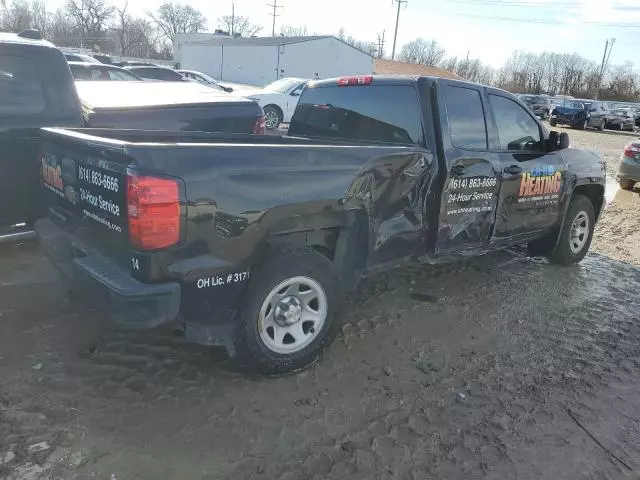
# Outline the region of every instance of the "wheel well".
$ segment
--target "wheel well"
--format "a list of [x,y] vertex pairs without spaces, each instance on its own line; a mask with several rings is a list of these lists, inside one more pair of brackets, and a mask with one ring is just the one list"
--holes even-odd
[[596,217],[597,219],[600,213],[603,206],[604,192],[604,186],[592,184],[593,185],[580,185],[575,188],[573,193],[574,195],[578,194],[586,196],[590,200],[593,205]]
[[310,248],[315,250],[323,255],[332,261],[335,259],[335,254],[339,235],[341,227],[331,227],[305,231],[271,235],[267,240],[266,247],[268,251],[281,251],[294,250],[302,248]]
[[278,105],[274,104],[269,104],[265,106],[263,110],[270,107],[278,111],[281,118],[283,118],[284,115],[282,110]]

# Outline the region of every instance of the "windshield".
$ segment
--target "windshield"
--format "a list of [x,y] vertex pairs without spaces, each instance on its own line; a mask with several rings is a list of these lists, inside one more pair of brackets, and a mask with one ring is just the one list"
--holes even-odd
[[584,109],[584,105],[580,102],[572,100],[568,100],[564,99],[566,100],[561,100],[560,105],[561,106],[566,108],[575,109]]
[[302,82],[298,79],[283,78],[272,83],[264,87],[263,90],[268,92],[277,93],[285,93]]
[[626,110],[621,109],[617,109],[612,112],[614,115],[623,116],[623,117],[628,115],[628,111]]

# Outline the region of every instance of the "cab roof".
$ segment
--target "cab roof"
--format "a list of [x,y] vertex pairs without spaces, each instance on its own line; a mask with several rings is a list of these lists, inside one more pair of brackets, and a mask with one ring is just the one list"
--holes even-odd
[[47,47],[51,47],[55,48],[54,44],[46,40],[40,39],[34,39],[22,36],[18,34],[14,33],[0,32],[0,43],[11,43],[29,45],[37,45]]
[[183,106],[188,105],[230,103],[254,103],[250,100],[229,95],[225,92],[218,90],[193,82],[181,82],[145,81],[141,82],[117,81],[112,82],[98,81],[76,82],[78,94],[84,107],[92,110],[99,109],[141,108],[164,106]]

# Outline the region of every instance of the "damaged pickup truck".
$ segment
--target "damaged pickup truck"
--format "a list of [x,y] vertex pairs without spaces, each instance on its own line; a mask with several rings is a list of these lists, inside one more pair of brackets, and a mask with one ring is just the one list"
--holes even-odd
[[231,135],[180,132],[46,129],[41,157],[43,186],[48,197],[49,217],[38,221],[35,228],[42,246],[73,290],[108,297],[110,315],[119,326],[146,328],[179,321],[189,341],[222,345],[258,370],[270,374],[295,371],[313,363],[339,327],[340,299],[366,276],[409,259],[427,263],[451,262],[518,244],[528,244],[532,251],[562,265],[578,263],[589,249],[595,224],[604,204],[605,164],[596,153],[568,148],[568,135],[548,132],[523,103],[505,91],[466,82],[433,78],[363,76],[311,82],[303,91],[287,136]]

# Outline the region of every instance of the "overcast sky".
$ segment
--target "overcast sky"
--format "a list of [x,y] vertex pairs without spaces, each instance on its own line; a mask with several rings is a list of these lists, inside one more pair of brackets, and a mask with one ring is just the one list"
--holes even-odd
[[[616,41],[611,57],[611,64],[640,60],[640,0],[409,0],[401,9],[397,52],[402,44],[419,37],[436,40],[446,48],[449,55],[469,56],[499,67],[514,49],[534,51],[576,52],[595,61],[601,60],[606,39],[614,37]],[[310,32],[322,34],[334,34],[342,27],[351,35],[362,40],[374,41],[385,30],[385,51],[391,52],[396,9],[391,0],[277,0],[284,8],[278,10],[276,32],[280,25],[307,26]],[[236,15],[249,16],[253,22],[263,26],[262,35],[271,35],[270,0],[235,0]],[[189,3],[206,15],[211,30],[216,27],[216,18],[231,13],[231,0],[174,0],[178,3]],[[140,14],[156,9],[165,0],[129,0],[130,8]],[[49,0],[53,7],[63,4],[65,0]],[[125,0],[112,0],[113,5],[123,4]]]

